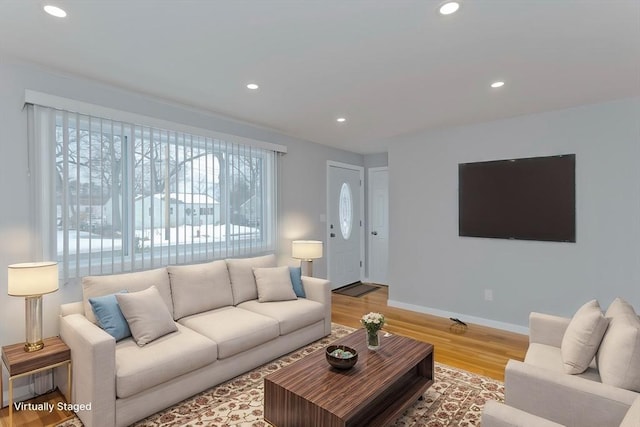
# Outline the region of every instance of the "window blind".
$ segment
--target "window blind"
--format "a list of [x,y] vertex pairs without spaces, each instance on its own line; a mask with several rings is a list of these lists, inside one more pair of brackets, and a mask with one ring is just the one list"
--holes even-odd
[[105,274],[149,269],[171,264],[183,264],[230,257],[247,256],[273,251],[276,243],[277,151],[194,133],[117,120],[48,107],[28,105],[35,156],[42,156],[43,169],[39,192],[44,195],[49,208],[41,210],[56,217],[41,219],[40,223],[49,225],[47,246],[55,253],[65,280],[86,275]]

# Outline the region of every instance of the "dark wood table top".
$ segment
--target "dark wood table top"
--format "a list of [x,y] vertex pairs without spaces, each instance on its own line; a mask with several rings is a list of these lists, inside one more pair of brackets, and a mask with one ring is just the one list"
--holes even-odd
[[361,329],[335,342],[356,349],[359,357],[356,365],[349,370],[338,370],[330,366],[326,360],[324,348],[266,377],[267,380],[306,400],[324,408],[330,408],[331,412],[342,418],[348,418],[350,413],[375,400],[382,390],[392,387],[398,380],[424,361],[433,351],[433,345],[397,335],[385,336],[381,332],[379,349],[375,351],[367,350],[365,329]]
[[65,361],[70,360],[71,355],[69,347],[58,337],[43,338],[44,348],[33,352],[24,352],[24,343],[14,344],[2,347],[2,359],[8,371],[10,376],[13,376],[34,370],[43,368]]

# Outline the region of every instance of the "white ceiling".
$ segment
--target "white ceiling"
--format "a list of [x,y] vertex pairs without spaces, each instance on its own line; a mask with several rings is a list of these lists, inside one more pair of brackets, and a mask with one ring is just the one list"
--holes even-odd
[[[365,154],[387,151],[389,142],[398,135],[640,95],[640,0],[463,0],[459,12],[448,17],[437,14],[438,0],[50,0],[68,11],[68,17],[60,20],[43,13],[41,0],[3,0],[0,5],[0,53],[158,97],[271,128],[292,136]],[[489,89],[490,82],[500,79],[507,83],[501,90]],[[250,91],[244,86],[251,80],[261,85],[259,91]],[[339,125],[334,119],[343,115],[349,120]]]

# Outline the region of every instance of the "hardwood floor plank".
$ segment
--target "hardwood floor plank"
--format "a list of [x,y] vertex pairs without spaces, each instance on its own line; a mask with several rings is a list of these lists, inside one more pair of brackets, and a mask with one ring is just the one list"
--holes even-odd
[[387,321],[385,331],[435,344],[435,361],[503,381],[504,381],[504,369],[509,359],[523,360],[528,344],[528,336],[469,323],[467,329],[455,324],[449,319],[388,306],[388,287],[381,286],[378,290],[357,298],[332,293],[332,321],[337,323],[356,328],[361,327],[360,322],[361,316],[371,311],[384,313]]
[[[18,410],[14,411],[13,416],[13,427],[27,426],[32,427],[48,427],[57,425],[73,417],[75,413],[65,410],[58,410],[58,402],[62,403],[66,402],[65,398],[57,388],[56,390],[30,400],[31,403],[36,404],[47,403],[53,406],[54,410],[51,412],[46,411]],[[8,407],[0,409],[0,427],[9,427],[8,416]]]

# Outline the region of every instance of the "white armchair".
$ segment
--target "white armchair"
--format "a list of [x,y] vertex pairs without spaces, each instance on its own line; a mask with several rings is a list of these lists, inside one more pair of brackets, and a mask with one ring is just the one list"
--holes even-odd
[[[505,371],[505,402],[507,409],[490,404],[486,411],[487,424],[483,422],[483,426],[550,426],[559,424],[570,427],[596,427],[619,426],[633,403],[639,397],[640,393],[602,383],[599,372],[594,362],[583,374],[571,375],[564,372],[561,350],[563,337],[571,319],[537,313],[530,313],[530,344],[524,362],[512,360],[508,362]],[[525,412],[536,419],[530,423],[517,421]],[[638,416],[636,411],[636,424],[625,424],[640,427]],[[515,409],[523,412],[514,414]]]
[[[481,425],[484,427],[564,427],[563,425],[509,406],[495,401],[488,401],[484,407],[481,419]],[[640,426],[640,398],[639,396],[628,410],[619,427],[636,427]],[[601,427],[615,427],[619,425],[604,425]]]

